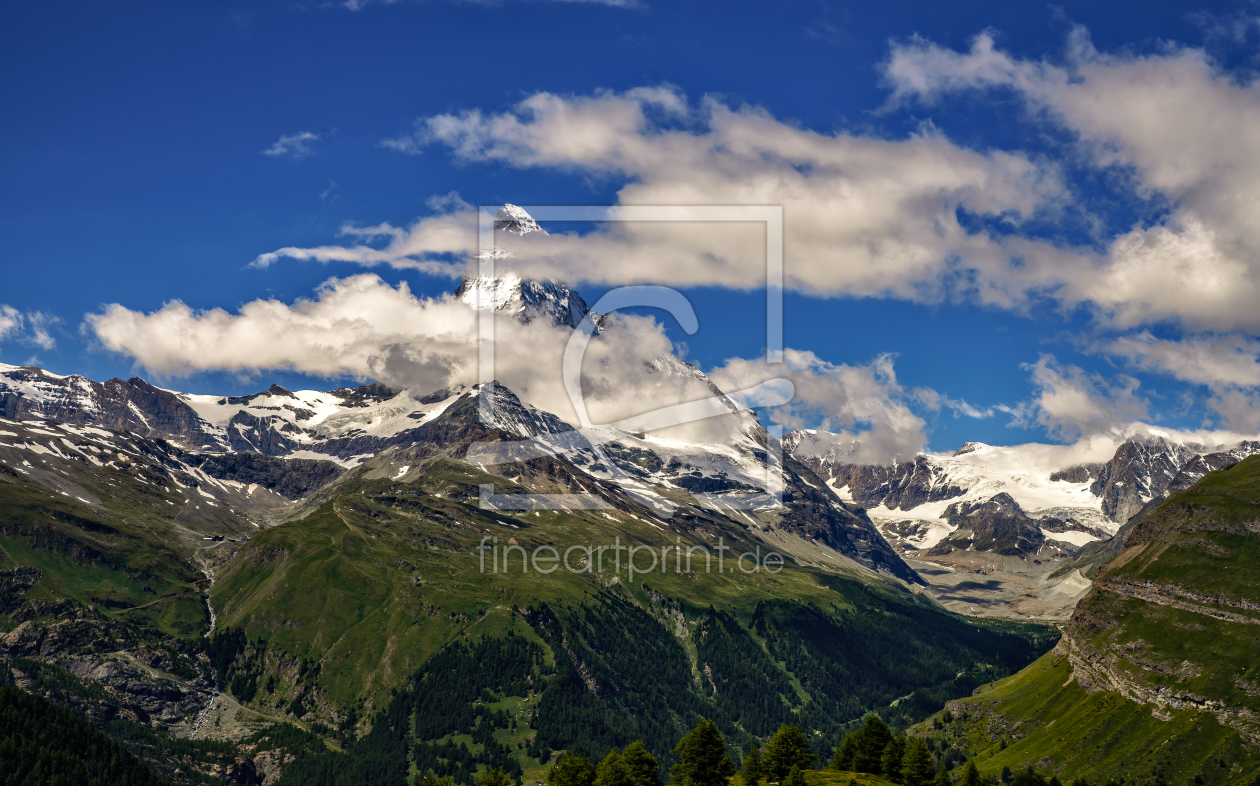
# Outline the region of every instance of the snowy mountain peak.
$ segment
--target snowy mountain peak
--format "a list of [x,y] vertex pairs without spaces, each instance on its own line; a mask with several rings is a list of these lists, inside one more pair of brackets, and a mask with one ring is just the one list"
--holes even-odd
[[506,204],[495,214],[494,229],[510,232],[517,235],[524,235],[539,232],[547,234],[525,210],[513,204]]
[[471,307],[509,313],[526,323],[541,319],[553,325],[576,328],[591,310],[578,293],[561,283],[553,280],[524,280],[511,272],[495,277],[477,277],[465,278],[454,294]]

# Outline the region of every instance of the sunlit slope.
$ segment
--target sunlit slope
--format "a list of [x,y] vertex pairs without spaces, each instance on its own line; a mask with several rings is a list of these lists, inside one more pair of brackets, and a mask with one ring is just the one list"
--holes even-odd
[[1033,666],[952,707],[953,714],[969,717],[929,732],[977,752],[983,770],[1040,762],[1066,776],[1162,778],[1170,782],[1250,783],[1260,771],[1260,570],[1260,456],[1208,475],[1188,490],[1176,494],[1135,524],[1121,553],[1098,571],[1092,592],[1079,603],[1062,643]]
[[[359,716],[384,707],[393,688],[406,687],[432,671],[428,663],[453,643],[517,639],[536,645],[501,682],[487,682],[472,668],[460,701],[421,714],[439,721],[420,743],[471,745],[483,768],[504,753],[475,734],[498,740],[527,773],[555,749],[580,749],[594,755],[641,737],[663,755],[700,714],[715,717],[738,739],[769,735],[782,722],[805,722],[823,750],[833,745],[845,724],[876,708],[907,723],[992,678],[1024,666],[1053,643],[1056,633],[1043,627],[966,620],[944,612],[897,581],[859,568],[826,570],[786,559],[781,571],[753,570],[753,560],[738,555],[768,546],[725,518],[691,514],[660,520],[627,497],[610,497],[612,508],[589,511],[492,511],[477,507],[478,486],[493,481],[497,494],[525,491],[510,480],[443,458],[404,480],[353,478],[311,515],[258,534],[219,577],[212,593],[221,626],[244,629],[246,642],[266,641],[264,650],[247,643],[234,667],[256,686],[277,674],[275,690],[246,691],[253,705],[335,725],[345,724],[351,706]],[[552,545],[562,560],[571,546],[622,546],[619,572],[614,551],[591,552],[594,570],[584,549],[568,552],[568,563],[533,563],[533,555]],[[478,722],[470,716],[474,700],[481,711],[510,712],[515,725],[499,716]],[[702,550],[693,549],[690,569],[677,550],[704,546],[714,555],[707,565]],[[284,677],[293,662],[309,676],[298,682]],[[546,467],[525,468],[536,491]],[[627,571],[627,546],[636,547],[634,576]],[[514,544],[507,570],[501,552]],[[437,685],[455,691],[454,677]],[[726,546],[718,571],[717,545]],[[531,561],[522,571],[522,551]]]

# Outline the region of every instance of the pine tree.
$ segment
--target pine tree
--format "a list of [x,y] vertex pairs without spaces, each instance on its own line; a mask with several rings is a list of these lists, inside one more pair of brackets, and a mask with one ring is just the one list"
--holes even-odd
[[999,780],[1003,783],[1009,783],[1012,779],[1012,775],[1009,766],[1004,766],[1002,769]]
[[845,735],[844,739],[834,754],[830,764],[831,769],[842,771],[855,771],[855,760],[858,750],[858,742],[860,738],[860,730]]
[[906,749],[906,740],[904,736],[898,735],[890,740],[883,750],[880,760],[880,768],[883,774],[887,779],[899,784],[904,783],[902,772],[902,764]]
[[943,762],[942,764],[937,770],[933,786],[953,786],[949,773]]
[[727,786],[726,780],[734,774],[734,768],[725,750],[725,741],[714,722],[704,718],[695,728],[681,739],[671,753],[679,760],[670,769],[670,786]]
[[490,770],[484,775],[477,779],[476,786],[514,786],[512,780],[499,769],[495,768]]
[[907,739],[906,746],[901,765],[901,772],[904,783],[908,786],[932,786],[935,774],[935,767],[931,754],[925,741],[921,738],[915,737]]
[[808,786],[800,767],[794,765],[782,781],[780,786]]
[[629,775],[622,754],[614,747],[609,752],[596,768],[595,786],[632,786]]
[[646,748],[642,740],[638,740],[626,747],[622,755],[622,760],[632,786],[661,786],[660,779],[660,771],[658,762]]
[[782,781],[794,767],[806,769],[811,767],[816,758],[808,738],[801,727],[795,724],[783,724],[767,743],[762,758],[762,768],[767,781]]
[[742,763],[741,777],[745,786],[757,786],[763,776],[763,768],[759,745],[755,740],[749,744]]
[[1013,786],[1047,786],[1045,779],[1034,770],[1030,765],[1023,771],[1013,777]]
[[549,771],[547,777],[548,786],[594,786],[596,773],[588,758],[579,754],[569,752],[562,755],[555,765]]
[[963,772],[958,786],[981,786],[981,777],[973,761],[969,760]]
[[864,727],[858,732],[857,749],[854,757],[853,771],[878,775],[883,772],[881,765],[882,755],[884,750],[892,739],[891,731],[878,715],[872,714],[867,717]]

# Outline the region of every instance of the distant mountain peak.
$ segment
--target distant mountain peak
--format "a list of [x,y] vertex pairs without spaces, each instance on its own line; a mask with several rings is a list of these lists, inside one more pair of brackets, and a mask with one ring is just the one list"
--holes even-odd
[[495,214],[494,229],[510,232],[517,235],[525,235],[540,232],[544,235],[548,234],[538,224],[528,212],[518,206],[511,204],[506,204]]
[[523,279],[512,272],[493,277],[465,277],[455,292],[455,296],[474,308],[485,309],[512,314],[526,324],[539,318],[557,326],[577,327],[591,310],[579,294],[563,283],[553,280]]

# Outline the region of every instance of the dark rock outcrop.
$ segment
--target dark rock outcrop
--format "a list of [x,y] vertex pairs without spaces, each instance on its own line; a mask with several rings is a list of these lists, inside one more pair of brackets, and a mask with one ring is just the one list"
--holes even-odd
[[239,452],[227,454],[206,454],[185,456],[184,460],[191,466],[202,469],[208,475],[219,480],[229,480],[248,485],[255,484],[275,492],[291,500],[299,499],[339,477],[345,470],[339,465],[330,461],[303,459],[284,459],[253,452]]
[[955,503],[947,507],[943,517],[957,529],[933,548],[930,553],[937,554],[947,553],[954,548],[985,551],[1012,556],[1025,556],[1039,551],[1045,540],[1038,522],[1027,516],[1017,502],[1008,493],[1001,493],[984,502],[969,502]]

